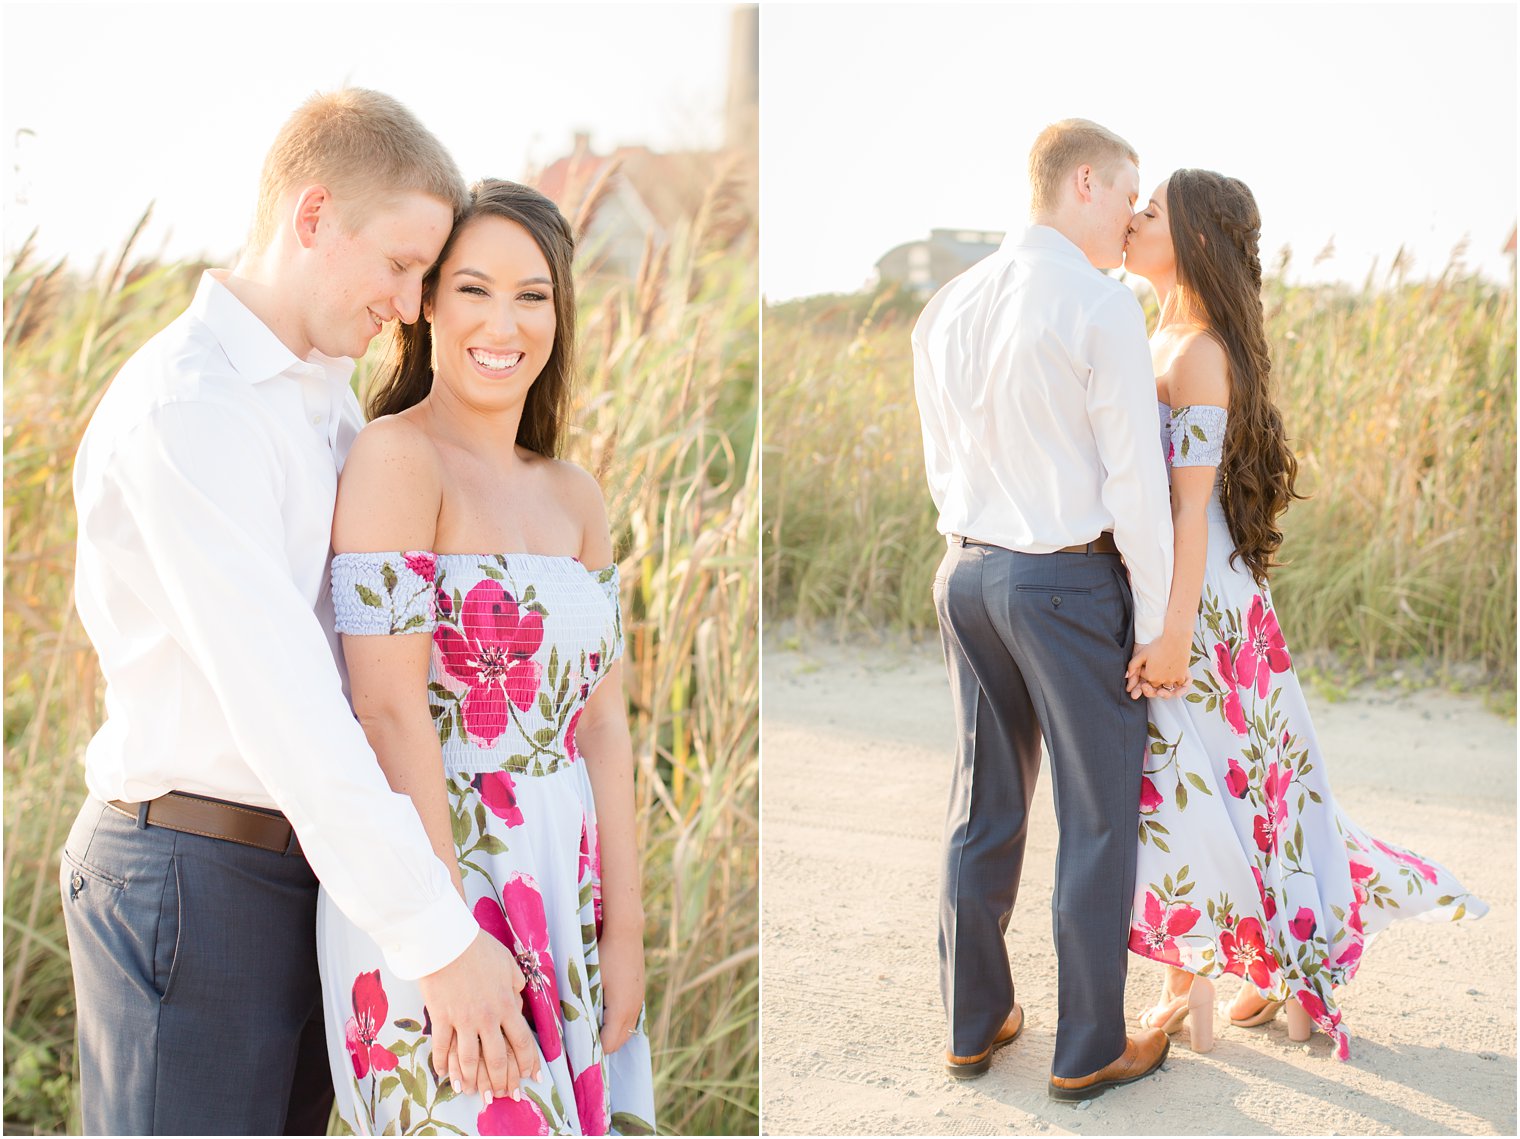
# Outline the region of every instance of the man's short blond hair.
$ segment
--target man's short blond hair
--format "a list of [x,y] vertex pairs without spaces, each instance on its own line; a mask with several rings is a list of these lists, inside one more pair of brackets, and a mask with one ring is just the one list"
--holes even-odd
[[331,192],[345,230],[358,230],[376,206],[406,192],[422,192],[448,204],[458,218],[468,203],[467,190],[454,160],[433,134],[399,101],[381,92],[360,88],[348,88],[312,96],[287,120],[265,158],[250,243],[255,248],[264,248],[276,233],[283,197],[293,189],[320,183]]
[[1101,172],[1111,185],[1116,166],[1125,159],[1138,165],[1139,159],[1133,147],[1120,136],[1092,121],[1074,117],[1046,126],[1036,140],[1029,154],[1029,174],[1032,196],[1031,211],[1037,213],[1053,210],[1060,204],[1061,185],[1075,167],[1086,164]]

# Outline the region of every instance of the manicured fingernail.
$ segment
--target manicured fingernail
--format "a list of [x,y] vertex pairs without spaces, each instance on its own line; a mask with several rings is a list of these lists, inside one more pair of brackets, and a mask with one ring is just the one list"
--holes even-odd
[[483,1101],[486,1106],[489,1107],[493,1101],[493,1096],[491,1091],[488,1089],[482,1092]]
[[514,1088],[511,1092],[511,1097],[514,1102],[521,1102],[522,1096],[520,1089]]

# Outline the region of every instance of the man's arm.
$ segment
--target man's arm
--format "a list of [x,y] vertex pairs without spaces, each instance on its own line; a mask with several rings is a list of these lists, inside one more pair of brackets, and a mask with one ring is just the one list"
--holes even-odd
[[1162,634],[1172,573],[1173,531],[1164,459],[1161,453],[1154,376],[1146,339],[1143,312],[1132,295],[1116,293],[1096,309],[1086,329],[1082,351],[1091,371],[1087,391],[1087,408],[1104,474],[1101,498],[1115,520],[1114,536],[1128,569],[1135,600],[1135,642],[1148,643]]
[[[432,850],[411,802],[390,790],[345,700],[325,632],[290,576],[278,492],[277,453],[235,406],[205,401],[183,401],[163,406],[117,441],[109,460],[102,497],[81,523],[81,539],[93,541],[204,671],[220,702],[240,754],[293,824],[308,860],[338,906],[376,940],[395,975],[411,979],[435,972],[461,956],[480,932]],[[139,534],[121,542],[115,538],[134,528]]]

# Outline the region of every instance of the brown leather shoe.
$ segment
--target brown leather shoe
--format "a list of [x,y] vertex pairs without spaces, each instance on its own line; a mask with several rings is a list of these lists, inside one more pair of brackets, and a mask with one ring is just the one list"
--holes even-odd
[[1139,1080],[1155,1071],[1165,1060],[1169,1051],[1170,1039],[1160,1027],[1143,1030],[1128,1038],[1124,1053],[1112,1063],[1086,1077],[1067,1078],[1051,1076],[1048,1089],[1050,1098],[1063,1101],[1077,1101],[1094,1098],[1107,1089]]
[[1024,1022],[1023,1009],[1017,1002],[990,1046],[974,1056],[957,1056],[946,1050],[946,1069],[952,1076],[962,1079],[974,1078],[986,1072],[990,1066],[992,1053],[1013,1041],[1021,1032]]

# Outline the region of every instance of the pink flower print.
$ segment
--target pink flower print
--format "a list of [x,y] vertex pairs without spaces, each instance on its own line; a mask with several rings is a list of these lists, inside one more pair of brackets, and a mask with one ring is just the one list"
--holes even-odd
[[1238,681],[1248,689],[1254,682],[1258,697],[1265,697],[1269,687],[1271,673],[1287,671],[1291,663],[1274,611],[1265,610],[1260,594],[1252,597],[1247,616],[1247,637],[1240,650],[1236,663]]
[[1142,780],[1140,796],[1140,814],[1147,815],[1154,813],[1163,803],[1163,798],[1152,781],[1148,776],[1142,776]]
[[385,1024],[388,1008],[388,1001],[377,970],[359,974],[355,979],[352,990],[353,1015],[347,1022],[345,1029],[345,1041],[357,1079],[364,1079],[372,1068],[378,1071],[391,1071],[397,1067],[398,1059],[394,1053],[377,1043],[378,1034]]
[[582,1135],[608,1135],[608,1118],[606,1090],[600,1065],[596,1063],[582,1072],[573,1081],[574,1095]]
[[1276,854],[1281,836],[1286,827],[1287,817],[1286,796],[1293,777],[1291,768],[1280,768],[1275,762],[1270,764],[1263,788],[1265,814],[1254,816],[1255,841],[1262,852]]
[[1237,798],[1245,798],[1249,789],[1249,780],[1247,774],[1235,758],[1230,758],[1227,762],[1226,784],[1231,795]]
[[538,612],[521,612],[515,599],[493,579],[483,579],[464,598],[460,615],[464,635],[447,625],[441,625],[434,636],[446,669],[452,677],[469,685],[463,708],[466,731],[487,747],[503,733],[508,721],[507,700],[526,711],[536,698],[541,668],[532,658],[543,642],[543,618]]
[[1213,646],[1217,669],[1223,686],[1223,708],[1226,720],[1232,730],[1238,735],[1243,736],[1247,734],[1247,725],[1238,689],[1238,682],[1228,647],[1223,643],[1217,643]]
[[1132,926],[1129,939],[1129,947],[1138,954],[1173,964],[1181,964],[1175,938],[1193,928],[1200,915],[1196,908],[1183,904],[1164,908],[1156,895],[1147,890],[1142,919]]
[[562,1054],[559,998],[554,963],[551,955],[544,904],[535,881],[521,872],[514,872],[502,887],[502,904],[487,896],[475,904],[474,912],[477,922],[512,951],[525,978],[523,993],[524,1015],[534,1029],[545,1061],[552,1061]]
[[1334,1014],[1329,1013],[1321,998],[1316,994],[1308,990],[1301,990],[1296,995],[1297,1000],[1314,1023],[1335,1040],[1335,1058],[1344,1061],[1349,1057],[1349,1040],[1345,1033],[1340,1029],[1341,1015],[1338,1009]]
[[1309,907],[1300,907],[1295,917],[1288,922],[1289,929],[1295,939],[1301,942],[1308,942],[1313,938],[1316,927],[1316,920],[1315,915]]
[[1435,869],[1409,852],[1396,849],[1391,847],[1377,839],[1373,839],[1373,844],[1386,854],[1395,859],[1415,867],[1422,877],[1431,884],[1435,884],[1438,879]]
[[499,771],[476,776],[474,782],[482,801],[491,812],[504,821],[508,828],[523,825],[524,816],[518,804],[514,780],[509,772]]
[[552,1134],[548,1120],[532,1099],[525,1095],[519,1102],[504,1096],[496,1099],[477,1115],[477,1134],[484,1136],[546,1136]]
[[450,594],[445,589],[438,589],[436,592],[436,599],[437,609],[440,614],[447,616],[452,614],[453,604]]
[[602,926],[602,901],[600,875],[600,848],[596,825],[587,817],[583,815],[583,825],[578,872],[578,883],[584,883],[589,875],[592,886],[593,919],[594,935],[599,939]]
[[578,870],[578,884],[583,884],[589,875],[596,880],[600,878],[599,843],[594,822],[587,816],[583,816],[583,823]]
[[1252,870],[1261,901],[1265,919],[1270,922],[1276,914],[1276,901],[1274,896],[1266,890],[1260,869],[1253,865]]
[[[1364,944],[1361,938],[1357,936],[1353,936],[1335,959],[1335,964],[1351,971],[1358,964],[1363,951]],[[1347,972],[1348,980],[1351,972]]]
[[575,735],[578,722],[584,709],[579,707],[570,717],[565,733],[565,744],[567,756],[570,762],[575,762],[579,755],[575,740]]
[[1235,930],[1220,933],[1219,945],[1226,958],[1225,971],[1248,979],[1260,989],[1270,989],[1272,973],[1276,970],[1273,961],[1267,949],[1261,925],[1254,917],[1240,920]]
[[425,551],[410,551],[403,554],[403,558],[408,568],[428,583],[433,583],[436,578],[436,559],[433,553]]

